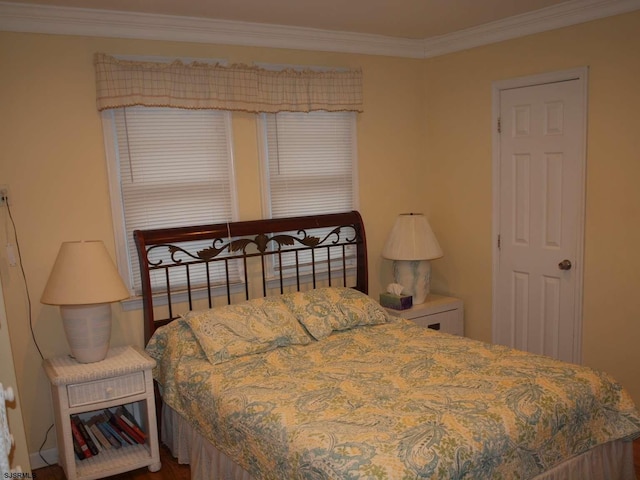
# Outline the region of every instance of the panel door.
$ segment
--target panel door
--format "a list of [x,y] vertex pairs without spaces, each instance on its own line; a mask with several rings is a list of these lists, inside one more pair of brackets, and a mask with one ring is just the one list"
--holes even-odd
[[498,343],[576,363],[580,363],[581,321],[576,303],[581,296],[577,290],[582,284],[578,281],[583,222],[581,218],[584,192],[584,111],[582,89],[578,79],[560,82],[502,90],[500,95],[499,237],[496,315],[493,339]]

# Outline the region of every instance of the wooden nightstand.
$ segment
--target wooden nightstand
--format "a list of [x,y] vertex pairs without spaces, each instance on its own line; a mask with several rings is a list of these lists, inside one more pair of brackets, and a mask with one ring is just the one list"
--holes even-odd
[[[45,360],[44,368],[51,383],[56,425],[59,460],[68,480],[88,480],[100,478],[147,466],[153,473],[161,468],[159,453],[152,372],[156,361],[132,346],[110,348],[106,358],[101,362],[82,364],[67,356]],[[131,412],[146,435],[145,443],[122,446],[118,448],[104,448],[98,454],[83,460],[77,459],[74,450],[70,415],[76,415],[85,420],[108,409],[114,410],[122,404]]]
[[444,332],[462,336],[464,335],[464,309],[462,300],[453,297],[449,297],[430,293],[424,303],[416,305],[409,309],[403,310],[385,309],[390,313],[413,321],[417,324],[424,327],[430,328]]

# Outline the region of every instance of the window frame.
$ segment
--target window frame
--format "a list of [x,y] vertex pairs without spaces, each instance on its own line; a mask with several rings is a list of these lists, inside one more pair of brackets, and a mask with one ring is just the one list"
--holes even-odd
[[[257,137],[258,145],[259,167],[261,192],[262,212],[263,218],[273,218],[271,208],[271,192],[269,178],[269,169],[267,147],[267,115],[278,115],[276,114],[262,113],[257,116],[257,129],[258,133]],[[349,114],[351,117],[351,127],[353,134],[351,140],[352,162],[351,169],[352,191],[352,206],[351,210],[359,210],[359,180],[358,157],[357,112],[325,112],[339,114],[337,113]]]
[[[137,260],[137,252],[129,252],[126,230],[124,204],[122,196],[121,172],[116,143],[114,112],[110,108],[101,112],[101,115],[109,189],[116,256],[116,262],[118,270],[130,293],[130,298],[121,301],[124,311],[142,309],[142,296],[135,291],[135,285],[133,285],[132,262]],[[226,141],[229,154],[229,168],[231,216],[231,221],[237,221],[239,208],[235,166],[234,143],[234,136],[232,126],[232,112],[219,110],[223,114],[227,133]],[[166,304],[166,296],[159,292],[154,298],[154,304],[161,305]],[[202,288],[202,299],[207,296],[206,288]],[[186,302],[186,293],[183,298]],[[179,296],[176,300],[180,300]]]
[[[267,115],[276,115],[278,114],[262,113],[257,116],[257,120],[260,183],[261,191],[262,214],[263,218],[273,218],[271,206],[271,193],[269,175],[269,170],[267,140]],[[351,171],[352,195],[351,210],[359,210],[359,179],[358,175],[357,126],[357,116],[356,112],[327,112],[325,113],[337,114],[341,113],[350,115],[351,129],[353,133],[351,140],[351,150],[352,154]],[[280,271],[276,265],[274,255],[267,258],[267,267],[268,283],[270,287],[274,287],[278,284],[280,277]],[[287,286],[295,283],[295,278],[285,273],[291,268],[284,265],[283,272],[284,284]],[[353,272],[355,267],[347,265],[347,272]],[[325,273],[321,272],[318,278],[322,279],[325,278]]]

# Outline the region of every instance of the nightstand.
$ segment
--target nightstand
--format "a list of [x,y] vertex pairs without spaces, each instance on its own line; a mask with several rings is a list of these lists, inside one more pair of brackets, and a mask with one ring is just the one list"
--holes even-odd
[[[46,359],[43,365],[51,384],[56,426],[59,461],[68,480],[89,480],[109,476],[147,466],[153,473],[161,468],[159,452],[152,373],[155,361],[143,352],[131,346],[110,348],[105,360],[93,363],[80,363],[68,356]],[[75,415],[85,421],[107,409],[115,410],[119,406],[125,406],[132,415],[146,435],[144,443],[127,445],[117,448],[103,448],[98,454],[82,460],[77,459],[74,451],[71,415]]]
[[456,298],[434,294],[429,294],[425,302],[421,304],[415,305],[412,308],[403,310],[385,309],[390,313],[412,321],[421,326],[452,334],[464,336],[464,309],[462,300]]

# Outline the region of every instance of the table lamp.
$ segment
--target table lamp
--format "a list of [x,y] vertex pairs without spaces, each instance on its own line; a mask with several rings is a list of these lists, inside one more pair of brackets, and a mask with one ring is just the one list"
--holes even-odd
[[402,295],[412,295],[414,305],[425,301],[430,290],[431,265],[430,260],[442,257],[443,253],[439,244],[425,216],[418,213],[408,213],[399,215],[388,237],[382,253],[383,257],[394,261],[394,281],[404,287],[402,291]]
[[41,298],[42,304],[59,305],[65,332],[73,357],[79,362],[84,363],[96,362],[105,358],[108,351],[111,331],[111,303],[129,297],[129,293],[102,241],[63,242]]

